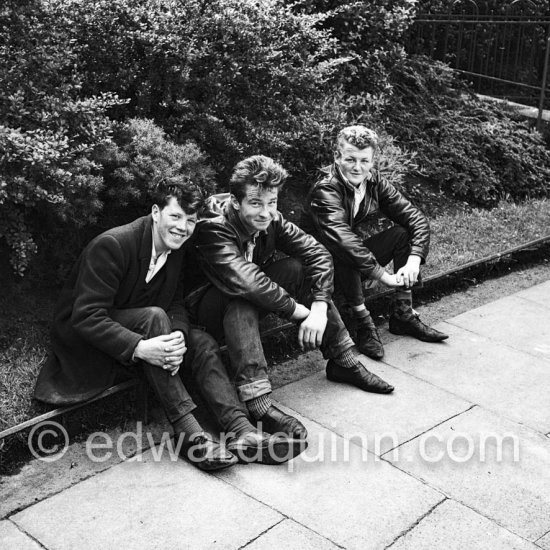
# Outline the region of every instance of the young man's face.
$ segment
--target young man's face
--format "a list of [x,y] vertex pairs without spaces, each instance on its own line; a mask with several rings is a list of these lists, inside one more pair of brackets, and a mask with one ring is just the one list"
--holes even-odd
[[239,217],[251,235],[259,231],[266,230],[271,222],[275,217],[277,212],[278,188],[261,188],[258,186],[246,185],[246,192],[245,196],[239,204],[238,200],[232,195],[232,203],[234,207],[238,212]]
[[171,197],[165,207],[160,209],[158,205],[153,205],[152,209],[153,225],[153,236],[156,252],[159,254],[168,250],[178,250],[192,234],[195,228],[197,217],[196,213],[191,215],[186,214],[175,198]]
[[374,164],[374,150],[371,146],[361,149],[345,141],[340,144],[339,151],[335,156],[335,162],[340,168],[343,174],[352,184],[357,186],[363,182],[369,176]]

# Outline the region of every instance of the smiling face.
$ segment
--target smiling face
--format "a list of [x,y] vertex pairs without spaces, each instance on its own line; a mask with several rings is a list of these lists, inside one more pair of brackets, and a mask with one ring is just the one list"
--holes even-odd
[[269,225],[276,216],[279,187],[270,187],[266,188],[255,185],[251,185],[247,184],[245,188],[245,195],[240,203],[236,197],[232,195],[231,199],[233,206],[238,213],[239,217],[251,235],[258,231],[262,231],[267,229]]
[[339,166],[342,173],[353,185],[357,186],[361,184],[365,179],[369,177],[374,164],[374,148],[370,146],[362,149],[360,149],[346,141],[342,141],[335,156],[335,163]]
[[195,228],[197,220],[197,214],[187,214],[178,203],[176,197],[170,197],[166,206],[161,209],[158,205],[154,204],[152,208],[153,226],[153,237],[157,255],[168,250],[178,250],[192,234]]

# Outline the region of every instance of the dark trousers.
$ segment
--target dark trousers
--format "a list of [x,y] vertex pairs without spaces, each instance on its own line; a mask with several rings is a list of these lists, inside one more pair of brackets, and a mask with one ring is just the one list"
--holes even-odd
[[[380,265],[384,266],[393,260],[394,268],[395,272],[406,264],[411,251],[409,236],[407,230],[397,225],[364,240],[364,244],[373,254]],[[364,299],[362,282],[366,277],[357,270],[351,267],[339,264],[338,260],[335,260],[335,287],[337,291],[341,292],[345,300],[349,305],[354,306],[360,305],[364,303]]]
[[[272,391],[267,371],[267,366],[260,337],[259,320],[269,312],[246,300],[231,298],[225,295],[213,286],[206,293],[200,302],[197,311],[198,323],[203,325],[219,342],[226,341],[231,365],[230,370],[235,382],[240,400],[247,401]],[[269,278],[281,286],[305,305],[310,305],[310,290],[304,275],[301,263],[294,258],[284,258],[269,265],[264,271]],[[328,320],[321,347],[324,358],[334,358],[354,345],[336,307],[330,302],[328,309]]]
[[[246,415],[244,408],[238,399],[233,385],[230,381],[220,356],[219,347],[213,338],[202,330],[190,328],[186,342],[187,350],[182,368],[189,370],[202,395],[222,429],[226,429],[236,417]],[[195,405],[179,375],[172,376],[169,371],[142,361],[143,370],[147,379],[164,409],[169,421],[173,423],[195,409]],[[148,339],[157,336],[170,334],[172,330],[171,322],[164,310],[158,307],[145,307],[122,310],[116,310],[110,314],[113,320]]]

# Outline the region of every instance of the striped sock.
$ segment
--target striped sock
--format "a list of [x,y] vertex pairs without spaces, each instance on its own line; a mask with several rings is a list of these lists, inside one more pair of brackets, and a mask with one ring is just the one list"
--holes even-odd
[[250,413],[254,419],[258,420],[267,412],[270,407],[272,403],[269,392],[268,393],[252,399],[246,402],[247,407]]
[[184,416],[176,421],[172,424],[175,435],[182,434],[188,437],[196,433],[199,433],[204,431],[192,413],[189,413]]
[[346,368],[350,368],[354,367],[357,363],[357,356],[354,347],[351,347],[334,359],[337,365]]

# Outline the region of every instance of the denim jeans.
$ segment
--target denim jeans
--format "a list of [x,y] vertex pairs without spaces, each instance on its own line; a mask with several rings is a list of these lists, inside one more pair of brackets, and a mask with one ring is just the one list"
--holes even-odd
[[[235,382],[240,400],[247,401],[272,391],[267,371],[267,366],[260,337],[259,320],[269,312],[260,308],[251,302],[243,299],[233,299],[225,295],[215,287],[211,287],[200,301],[197,310],[198,323],[205,326],[208,332],[220,342],[226,341],[231,365],[230,370]],[[305,305],[310,305],[311,301],[310,290],[300,262],[292,258],[285,258],[274,262],[264,269],[265,274]],[[327,324],[320,349],[326,359],[336,357],[354,345],[336,307],[331,301],[328,306]]]
[[[196,328],[190,328],[186,342],[187,350],[182,368],[189,369],[194,381],[221,428],[225,429],[238,416],[246,416],[246,412],[237,397],[234,387],[229,378],[220,356],[219,347],[213,338],[205,332]],[[168,371],[142,361],[143,370],[148,381],[164,409],[169,421],[173,423],[195,409],[195,405],[179,375],[172,376]],[[111,318],[127,328],[142,335],[146,339],[172,332],[171,322],[163,309],[156,307],[145,307],[111,311]]]
[[[411,249],[409,237],[407,230],[400,226],[396,225],[369,238],[364,240],[364,244],[373,254],[379,264],[383,266],[388,264],[393,259],[394,271],[396,271],[405,265],[408,259]],[[336,290],[342,293],[347,303],[352,306],[360,305],[364,303],[364,297],[363,293],[362,282],[366,277],[357,270],[351,267],[339,265],[335,261],[335,286]]]

